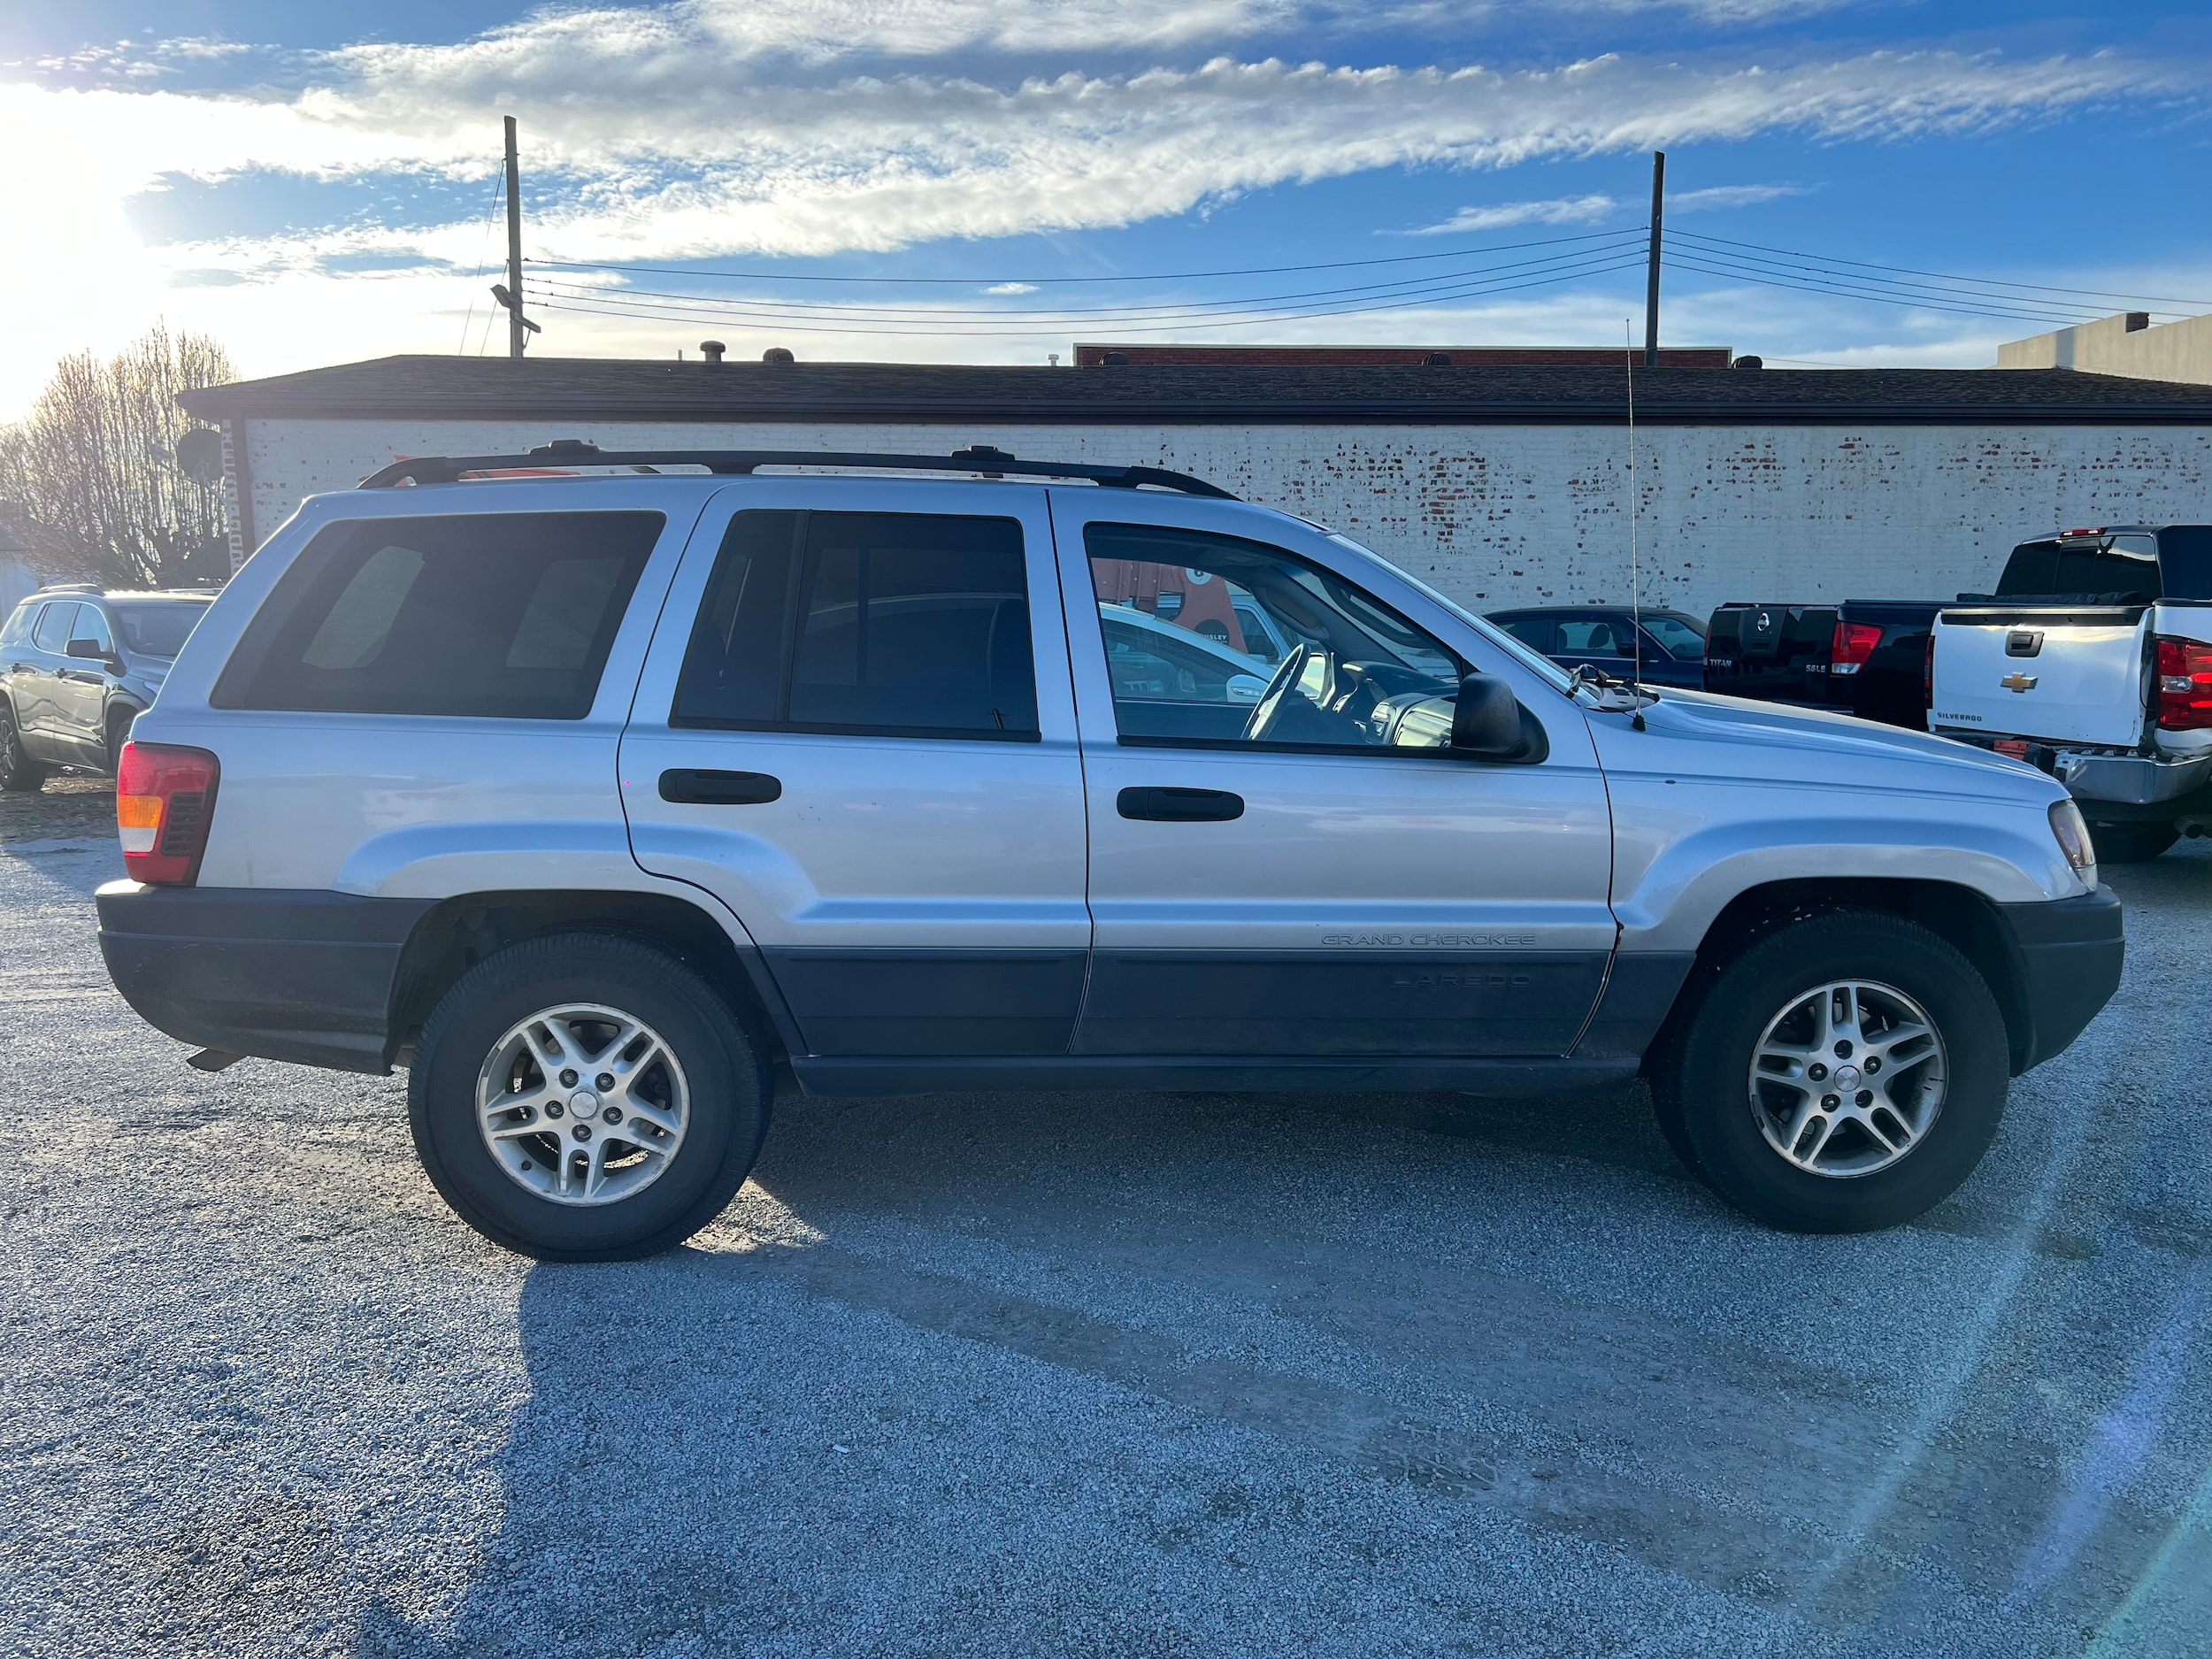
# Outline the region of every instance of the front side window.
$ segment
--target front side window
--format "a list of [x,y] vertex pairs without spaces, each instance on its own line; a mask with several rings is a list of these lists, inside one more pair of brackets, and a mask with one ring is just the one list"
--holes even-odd
[[1656,615],[1647,613],[1643,619],[1646,629],[1671,656],[1678,660],[1690,661],[1702,659],[1706,642],[1702,632],[1688,618],[1662,614]]
[[1340,577],[1276,547],[1236,538],[1157,526],[1093,523],[1084,529],[1118,734],[1125,741],[1275,745],[1322,749],[1443,748],[1448,743],[1453,702],[1466,665],[1455,653]]
[[1024,541],[1018,519],[940,514],[751,511],[733,518],[691,635],[671,718],[672,725],[1033,741],[1039,732]]
[[81,603],[72,629],[71,639],[91,640],[105,655],[113,655],[115,648],[107,620],[97,606],[88,603]]
[[1606,618],[1565,618],[1559,622],[1559,642],[1555,649],[1558,655],[1587,654],[1607,656],[1626,656],[1631,653],[1622,631],[1614,621]]
[[665,521],[659,512],[474,514],[363,520],[328,526],[303,550],[250,622],[211,701],[219,707],[403,715],[580,719],[588,715],[631,594]]

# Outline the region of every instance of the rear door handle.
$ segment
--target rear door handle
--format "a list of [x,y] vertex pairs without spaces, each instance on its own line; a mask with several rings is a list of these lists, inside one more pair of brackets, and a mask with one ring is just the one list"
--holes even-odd
[[1117,803],[1118,814],[1127,819],[1167,822],[1232,821],[1242,817],[1246,802],[1237,794],[1218,790],[1170,787],[1127,787],[1119,792]]
[[700,769],[669,769],[660,775],[657,790],[662,799],[671,803],[708,804],[763,804],[777,801],[781,795],[781,782],[774,776],[758,772]]

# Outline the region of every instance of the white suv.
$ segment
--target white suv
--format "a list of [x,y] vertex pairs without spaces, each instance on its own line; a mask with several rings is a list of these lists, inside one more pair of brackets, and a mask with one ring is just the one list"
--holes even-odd
[[[2013,760],[1844,718],[1572,678],[1346,538],[1169,472],[1020,461],[990,449],[934,457],[734,453],[606,455],[572,442],[526,456],[411,461],[302,508],[231,583],[197,630],[123,759],[118,805],[129,879],[99,893],[103,949],[122,994],[207,1068],[248,1055],[373,1072],[409,1065],[412,1126],[426,1170],[459,1214],[495,1241],[549,1259],[635,1256],[674,1245],[722,1209],[757,1156],[780,1064],[808,1092],[872,1094],[947,1088],[1360,1088],[1565,1094],[1649,1079],[1669,1140],[1715,1191],[1775,1225],[1833,1231],[1895,1224],[1949,1194],[1990,1144],[2011,1077],[2067,1045],[2117,985],[2121,917],[2062,788]],[[481,477],[565,465],[571,476]]]

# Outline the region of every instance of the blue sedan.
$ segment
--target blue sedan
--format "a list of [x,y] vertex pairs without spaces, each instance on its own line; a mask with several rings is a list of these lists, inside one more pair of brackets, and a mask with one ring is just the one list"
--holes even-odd
[[[1581,605],[1503,611],[1489,613],[1488,619],[1566,669],[1586,664],[1610,676],[1628,680],[1637,673],[1635,641],[1639,635],[1630,611],[1626,607]],[[1705,626],[1698,618],[1668,610],[1641,611],[1640,674],[1644,682],[1657,686],[1702,688]]]

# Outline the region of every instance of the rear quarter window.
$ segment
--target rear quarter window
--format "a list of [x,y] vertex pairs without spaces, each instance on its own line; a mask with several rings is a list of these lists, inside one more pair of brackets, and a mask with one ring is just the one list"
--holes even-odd
[[630,596],[665,522],[661,513],[635,512],[472,514],[357,521],[326,526],[295,560],[250,624],[211,701],[218,707],[401,715],[578,719],[588,714]]

